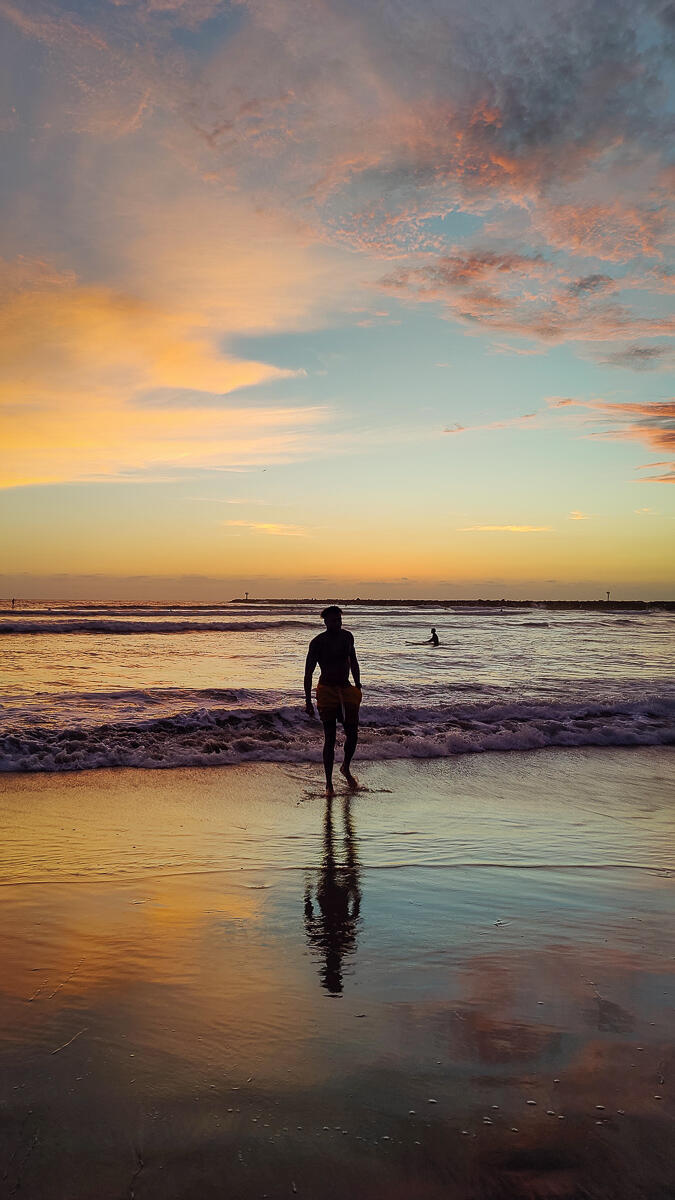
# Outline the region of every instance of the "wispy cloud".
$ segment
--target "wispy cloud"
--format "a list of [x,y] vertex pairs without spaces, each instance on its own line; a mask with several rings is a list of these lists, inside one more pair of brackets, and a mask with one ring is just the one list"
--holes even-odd
[[[581,416],[581,427],[587,437],[606,440],[636,441],[662,451],[675,453],[675,400],[658,401],[610,402],[600,399],[578,399],[550,397],[547,402],[550,409],[565,409],[567,417],[578,423]],[[641,465],[638,469],[668,468],[663,473],[646,477],[645,482],[675,482],[675,464],[670,460]],[[582,413],[590,414],[582,418]]]
[[521,534],[553,532],[553,528],[549,526],[519,525],[473,525],[458,529],[457,532],[466,533],[514,533]]
[[533,428],[540,413],[536,411],[527,414],[480,424],[465,426],[458,423],[444,427],[443,433],[452,435],[485,431],[491,431],[511,428],[526,427]]
[[[637,440],[661,449],[675,450],[675,400],[659,401],[642,401],[618,403],[596,399],[574,401],[572,406],[592,412],[594,422],[602,421],[609,428],[591,433],[592,437],[620,440]],[[554,407],[563,407],[559,401]]]
[[568,514],[568,519],[577,521],[581,520],[585,520],[589,519],[589,514],[584,513],[578,510],[573,510]]
[[[188,496],[186,500],[196,502],[221,505],[254,507],[259,508],[273,507],[269,502],[258,499],[248,497],[244,498],[228,498],[209,496]],[[274,506],[275,510],[281,507],[275,500]]]
[[221,523],[225,527],[248,533],[288,537],[305,537],[309,536],[308,530],[303,527],[291,524],[285,524],[273,522],[256,522],[241,520],[228,520]]
[[666,468],[662,473],[643,477],[642,482],[651,482],[675,484],[675,463],[663,463],[658,464]]
[[668,345],[664,346],[634,344],[600,357],[600,361],[612,366],[623,367],[638,371],[665,369],[675,361],[675,353],[672,346]]

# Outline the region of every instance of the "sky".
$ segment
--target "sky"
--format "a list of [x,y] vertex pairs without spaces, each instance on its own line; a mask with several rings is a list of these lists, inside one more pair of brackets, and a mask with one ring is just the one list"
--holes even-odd
[[663,0],[172,0],[0,0],[1,107],[0,372],[0,594],[30,598],[226,600],[234,595],[603,598],[675,598],[673,216],[674,8]]

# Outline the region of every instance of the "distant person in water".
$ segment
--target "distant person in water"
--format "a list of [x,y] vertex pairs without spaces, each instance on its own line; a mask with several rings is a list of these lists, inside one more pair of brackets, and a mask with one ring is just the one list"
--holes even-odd
[[[316,690],[316,703],[324,730],[323,760],[326,780],[326,794],[331,797],[334,793],[332,778],[338,719],[343,725],[345,733],[344,758],[340,770],[352,790],[358,786],[358,780],[351,774],[350,765],[357,745],[359,714],[361,699],[360,669],[356,654],[353,635],[342,627],[342,610],[334,604],[323,610],[321,614],[327,629],[311,641],[306,659],[304,681],[306,711],[311,717],[315,715],[311,696],[313,672],[318,663],[320,674]],[[354,682],[353,686],[349,679],[350,669]]]
[[436,647],[440,644],[438,636],[435,627],[431,629],[431,636],[428,640],[428,644],[430,644]]

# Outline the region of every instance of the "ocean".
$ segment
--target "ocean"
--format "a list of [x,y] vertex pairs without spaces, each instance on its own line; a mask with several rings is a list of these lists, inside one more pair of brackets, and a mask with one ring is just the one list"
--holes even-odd
[[[307,644],[323,627],[317,608],[292,602],[209,605],[21,603],[17,610],[0,610],[0,642],[4,682],[0,698],[0,771],[71,771],[107,767],[161,768],[228,764],[251,761],[318,762],[321,751],[320,727],[304,713],[303,674]],[[365,759],[436,758],[476,752],[588,746],[654,746],[675,744],[675,614],[659,609],[551,609],[542,605],[496,608],[475,606],[355,605],[345,608],[344,625],[354,633],[364,689],[358,756]],[[432,625],[438,629],[440,647],[423,645]]]

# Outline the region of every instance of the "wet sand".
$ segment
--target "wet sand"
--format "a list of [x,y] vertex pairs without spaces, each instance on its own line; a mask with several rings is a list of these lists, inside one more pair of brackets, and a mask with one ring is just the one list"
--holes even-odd
[[675,756],[662,749],[556,751],[365,765],[359,774],[369,790],[325,804],[316,767],[253,766],[204,770],[90,772],[70,776],[5,776],[0,801],[2,920],[0,940],[0,1195],[52,1200],[242,1197],[430,1198],[664,1200],[675,1195],[675,940],[673,930]]

